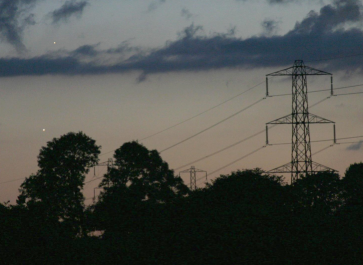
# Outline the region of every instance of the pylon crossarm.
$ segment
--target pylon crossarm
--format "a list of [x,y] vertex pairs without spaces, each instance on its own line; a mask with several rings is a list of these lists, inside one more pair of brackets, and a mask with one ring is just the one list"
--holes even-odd
[[179,172],[182,173],[187,173],[192,171],[193,172],[208,172],[206,171],[194,168],[190,168],[182,171]]
[[329,120],[310,113],[309,116],[309,123],[336,123],[334,122]]
[[311,67],[307,66],[304,66],[304,67],[306,71],[306,75],[332,75],[332,74],[321,70],[315,69]]
[[266,75],[266,77],[271,76],[279,76],[288,75],[292,75],[293,72],[293,68],[295,67],[290,67],[288,68],[274,72]]
[[180,173],[188,173],[192,170],[191,169],[187,169],[185,170],[178,172]]
[[[277,119],[270,122],[266,123],[267,125],[272,124],[294,124],[297,122],[293,121],[293,116],[294,115],[290,114],[283,117]],[[313,124],[314,123],[318,124],[323,123],[336,123],[334,122],[329,120],[310,113],[308,117],[308,122]]]
[[319,172],[329,171],[330,172],[338,172],[337,170],[330,168],[326,166],[320,164],[316,162],[312,162],[312,172],[316,173]]
[[283,165],[276,168],[270,170],[264,173],[291,173],[291,162],[288,163]]
[[[301,70],[302,70],[304,75],[332,75],[332,74],[327,72],[312,68],[313,67],[305,66],[300,66]],[[289,76],[296,75],[296,73],[294,72],[296,68],[295,66],[274,72],[267,75],[266,76],[266,77],[271,76]]]
[[[296,172],[298,171],[291,171],[291,162],[286,164],[270,170],[265,172],[266,173],[270,174],[273,173],[292,173],[290,172],[296,173],[300,173],[303,171]],[[312,168],[311,173],[326,172],[338,172],[337,170],[333,169],[315,162],[312,162]]]
[[291,124],[292,122],[292,115],[290,114],[288,115],[287,115],[283,117],[276,119],[270,122],[266,123],[267,125],[272,124]]

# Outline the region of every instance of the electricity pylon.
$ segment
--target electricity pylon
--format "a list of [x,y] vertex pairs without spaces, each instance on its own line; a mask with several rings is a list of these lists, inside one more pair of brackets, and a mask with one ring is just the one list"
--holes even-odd
[[204,172],[207,180],[207,171],[197,169],[193,166],[190,167],[192,168],[182,171],[179,172],[179,178],[181,173],[190,173],[190,190],[196,190],[197,186],[196,185],[197,180],[196,177],[197,172]]
[[[94,166],[94,178],[96,175],[96,169],[95,171],[96,166],[107,166],[107,173],[108,175],[111,169],[112,167],[113,169],[114,163],[112,158],[109,158],[108,161],[103,162],[98,164]],[[95,187],[97,188],[94,188],[94,194],[93,201],[95,204],[96,196],[96,189],[103,189],[99,187]],[[108,181],[108,186],[109,188],[110,184]]]
[[312,161],[309,124],[322,124],[333,123],[334,133],[334,143],[336,143],[335,128],[335,122],[325,119],[313,114],[309,113],[308,104],[308,99],[307,76],[314,75],[331,75],[331,96],[333,96],[333,81],[332,74],[306,66],[304,64],[302,60],[295,60],[294,65],[288,68],[266,75],[266,96],[269,97],[268,86],[268,76],[292,76],[292,114],[280,118],[267,123],[266,124],[266,143],[268,146],[268,125],[273,124],[292,124],[292,143],[291,162],[266,172],[269,173],[291,173],[291,183],[297,180],[301,175],[311,174],[324,171],[337,172],[335,170]]

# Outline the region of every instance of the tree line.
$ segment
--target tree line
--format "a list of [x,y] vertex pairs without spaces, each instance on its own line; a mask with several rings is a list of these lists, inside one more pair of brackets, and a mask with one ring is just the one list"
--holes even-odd
[[38,157],[39,170],[27,178],[20,186],[18,198],[15,205],[0,203],[0,264],[224,264],[362,264],[363,230],[363,163],[350,164],[343,177],[329,171],[303,176],[291,185],[286,185],[282,176],[264,174],[261,169],[238,170],[226,175],[221,175],[204,188],[191,191],[160,156],[156,150],[149,150],[141,144],[135,141],[125,143],[113,153],[115,164],[103,177],[99,185],[101,192],[96,203],[85,207],[83,192],[86,174],[99,160],[100,148],[93,139],[81,132],[72,132],[48,142],[40,151]]

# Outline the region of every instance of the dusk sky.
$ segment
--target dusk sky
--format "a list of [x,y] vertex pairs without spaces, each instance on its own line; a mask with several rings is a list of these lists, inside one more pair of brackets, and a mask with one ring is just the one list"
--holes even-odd
[[[238,169],[260,168],[268,170],[291,162],[291,145],[265,146],[265,134],[261,133],[254,137],[215,155],[211,154],[264,130],[266,123],[291,113],[291,96],[271,97],[265,99],[265,75],[293,65],[295,59],[302,59],[306,65],[334,74],[334,88],[353,87],[335,90],[335,94],[363,93],[363,3],[358,0],[223,0],[108,0],[104,1],[16,0],[0,0],[0,147],[0,201],[15,202],[22,179],[37,171],[37,156],[41,147],[51,140],[69,132],[82,131],[102,146],[100,163],[112,157],[113,151],[128,141],[137,140],[149,149],[157,149],[176,174],[191,166],[179,167],[204,157],[209,157],[193,164],[197,168],[211,173],[222,167],[226,167],[210,175],[209,180]],[[338,140],[342,144],[333,146],[313,156],[313,161],[335,169],[342,175],[350,164],[363,161],[363,133],[363,94],[351,94],[329,98],[330,92],[309,93],[309,106],[324,100],[309,111],[314,114],[336,122],[337,138],[358,137]],[[281,125],[269,131],[270,144],[291,142],[291,125]],[[291,93],[291,79],[276,77],[270,79],[270,95]],[[333,125],[310,125],[312,141],[333,139]],[[309,91],[330,89],[330,76],[308,78]],[[84,196],[90,199],[100,179],[85,185]],[[312,154],[331,145],[333,141],[312,143]],[[98,178],[105,173],[106,167],[98,167],[95,172]],[[262,149],[239,161],[231,163],[262,147]],[[215,124],[240,111],[240,113],[217,125]],[[189,184],[189,175],[182,174],[185,183]],[[163,132],[155,134],[184,121],[185,122]],[[93,180],[93,171],[85,180]],[[200,180],[199,187],[205,186]]]

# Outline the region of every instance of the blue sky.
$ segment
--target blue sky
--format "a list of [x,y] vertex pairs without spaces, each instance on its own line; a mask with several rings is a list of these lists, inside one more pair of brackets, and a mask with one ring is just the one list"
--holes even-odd
[[[128,141],[144,138],[196,115],[264,81],[265,75],[292,65],[295,59],[303,59],[307,65],[333,73],[335,86],[340,87],[361,84],[363,31],[362,2],[353,0],[319,1],[261,0],[257,1],[215,0],[115,1],[0,0],[0,92],[0,109],[2,114],[0,122],[1,163],[0,182],[26,177],[37,170],[36,158],[40,148],[53,138],[71,131],[82,131],[95,139],[102,148],[101,162],[112,156],[112,151]],[[233,118],[161,154],[171,167],[175,168],[210,154],[264,129],[265,123],[291,113],[291,98],[287,97],[268,98]],[[141,142],[149,149],[162,150],[207,128],[264,97],[265,87],[261,84],[250,91],[196,118]],[[363,136],[361,94],[330,98],[311,109],[312,113],[337,122],[337,137]],[[210,178],[239,169],[260,167],[266,170],[290,162],[290,146],[269,146],[213,175]],[[362,161],[361,144],[345,145],[335,146],[312,157],[315,161],[339,170],[342,175],[350,163]],[[264,133],[224,152],[194,164],[198,168],[211,172],[264,145]],[[0,185],[0,201],[15,200],[21,180]],[[283,78],[272,78],[270,94],[287,93],[291,91],[291,81]],[[291,138],[291,127],[282,126],[270,132],[270,142],[289,142]],[[311,127],[312,140],[331,139],[333,129],[326,125]],[[329,89],[329,77],[309,78],[309,90]],[[329,96],[328,92],[309,94],[309,105]],[[91,197],[97,181],[85,186],[85,198]],[[312,145],[313,153],[330,145],[323,142]],[[338,91],[348,93],[362,91],[362,86]],[[105,169],[99,168],[96,174],[103,175]]]

